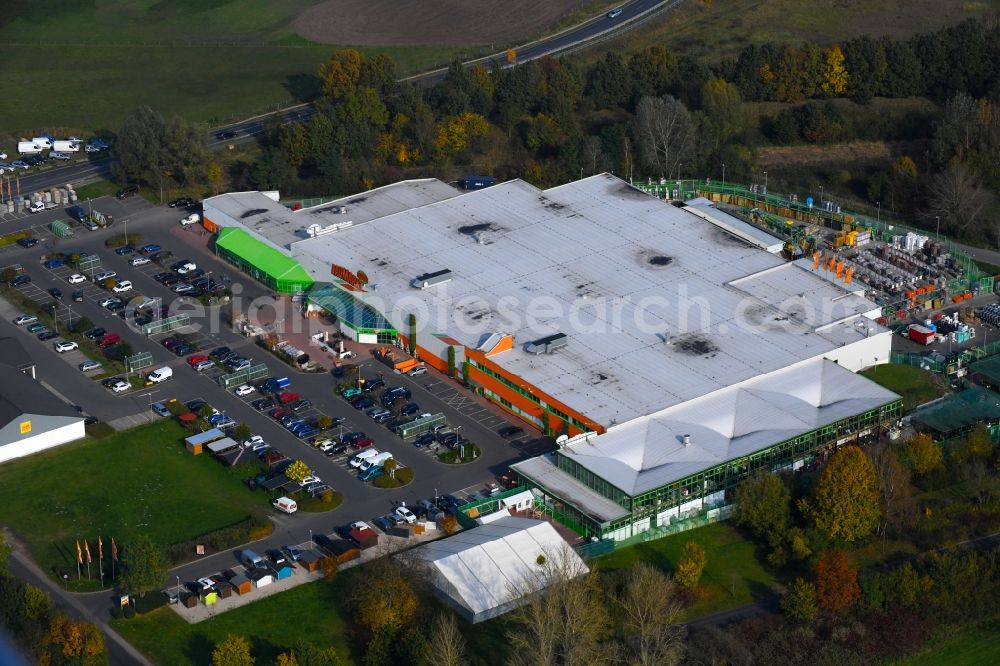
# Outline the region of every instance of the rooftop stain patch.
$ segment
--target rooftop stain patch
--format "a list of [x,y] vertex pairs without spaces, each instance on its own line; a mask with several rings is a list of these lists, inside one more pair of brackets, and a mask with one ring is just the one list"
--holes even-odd
[[267,209],[250,209],[245,212],[241,215],[241,219],[245,219],[268,212]]
[[693,356],[700,356],[713,357],[718,353],[719,348],[713,341],[701,334],[691,334],[671,339],[669,343],[678,351]]
[[664,267],[670,265],[673,261],[672,257],[661,255],[654,255],[646,259],[647,263],[653,266],[660,267]]

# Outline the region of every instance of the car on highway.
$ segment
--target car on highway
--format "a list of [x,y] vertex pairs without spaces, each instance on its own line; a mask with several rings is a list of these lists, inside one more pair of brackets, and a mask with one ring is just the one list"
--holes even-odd
[[223,130],[216,133],[216,138],[219,140],[227,140],[232,139],[238,136],[238,130]]
[[610,19],[614,19],[618,17],[623,13],[623,9],[619,7],[611,10],[605,15]]
[[236,396],[241,397],[254,393],[256,389],[252,385],[244,384],[237,387],[234,391]]
[[54,348],[58,353],[63,353],[79,349],[79,344],[74,341],[62,341],[54,343]]
[[77,273],[75,273],[67,277],[67,282],[72,285],[82,283],[87,281],[87,277]]

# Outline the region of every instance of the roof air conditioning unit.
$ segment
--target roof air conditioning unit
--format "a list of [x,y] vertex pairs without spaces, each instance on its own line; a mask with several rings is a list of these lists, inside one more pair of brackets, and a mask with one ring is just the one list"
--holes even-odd
[[452,278],[450,269],[444,269],[434,272],[421,274],[411,281],[411,287],[419,289],[425,289],[451,281]]
[[536,340],[528,343],[524,348],[527,353],[538,355],[543,353],[550,354],[560,348],[565,347],[568,343],[568,335],[561,333],[557,333]]

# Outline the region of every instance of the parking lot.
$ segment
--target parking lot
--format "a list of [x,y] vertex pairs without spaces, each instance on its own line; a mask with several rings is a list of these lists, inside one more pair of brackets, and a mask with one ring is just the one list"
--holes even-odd
[[[121,427],[148,421],[148,403],[175,398],[184,402],[200,397],[248,427],[288,458],[303,460],[345,499],[335,515],[305,514],[278,517],[303,540],[310,525],[331,528],[336,523],[377,517],[392,511],[392,501],[415,502],[419,499],[483,486],[506,471],[509,464],[534,451],[552,447],[551,441],[530,430],[510,442],[499,437],[496,431],[511,422],[497,407],[489,405],[433,371],[415,378],[397,375],[369,355],[365,346],[356,346],[361,374],[368,379],[384,375],[388,386],[406,386],[423,413],[444,413],[452,429],[481,448],[482,456],[470,464],[454,466],[441,463],[431,448],[413,446],[354,408],[334,392],[335,380],[330,374],[302,374],[219,322],[193,321],[194,327],[183,332],[198,354],[224,345],[257,363],[267,364],[269,376],[289,376],[292,390],[312,403],[298,415],[306,421],[325,415],[344,420],[341,425],[322,435],[334,437],[347,432],[364,431],[381,451],[389,451],[401,465],[414,469],[415,481],[398,490],[380,490],[360,481],[344,454],[329,457],[298,438],[264,412],[259,412],[249,404],[261,396],[258,391],[240,398],[219,386],[220,367],[199,373],[160,344],[175,332],[148,336],[99,304],[109,293],[92,282],[68,285],[69,267],[44,268],[40,260],[44,253],[77,251],[99,254],[102,270],[111,270],[133,283],[133,293],[160,299],[175,312],[185,304],[151,276],[166,269],[159,265],[129,266],[129,258],[104,247],[104,239],[123,230],[116,228],[94,232],[84,231],[69,239],[48,239],[29,249],[13,246],[2,249],[7,266],[19,262],[34,281],[22,289],[34,300],[51,301],[47,290],[55,286],[64,292],[56,314],[61,320],[85,316],[97,326],[119,334],[137,352],[149,352],[154,360],[150,369],[168,365],[175,371],[169,381],[121,395],[102,389],[75,367],[85,359],[79,351],[58,355],[50,346],[25,344],[37,362],[40,377],[90,414]],[[119,220],[127,218],[129,233],[141,234],[143,243],[157,243],[178,258],[188,258],[212,276],[227,276],[238,285],[239,297],[247,301],[267,295],[267,290],[212,255],[199,231],[180,228],[178,212],[133,198],[122,202],[100,199],[93,206],[113,213]],[[4,221],[5,232],[42,229],[59,212],[46,211],[25,219]],[[7,317],[8,334],[28,338],[25,330],[10,323],[13,317]],[[317,360],[330,361],[318,346],[307,349]],[[69,297],[72,291],[83,291],[83,302],[73,302]]]

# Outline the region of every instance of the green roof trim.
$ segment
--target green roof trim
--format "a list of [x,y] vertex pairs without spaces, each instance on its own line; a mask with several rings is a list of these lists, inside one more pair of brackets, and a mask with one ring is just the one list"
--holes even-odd
[[280,251],[259,240],[244,230],[234,227],[227,227],[220,231],[216,240],[216,246],[240,258],[274,280],[279,291],[289,291],[304,290],[313,284],[313,279],[298,263]]

